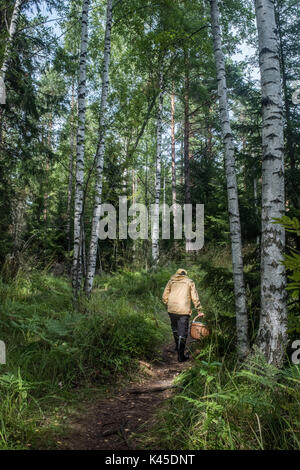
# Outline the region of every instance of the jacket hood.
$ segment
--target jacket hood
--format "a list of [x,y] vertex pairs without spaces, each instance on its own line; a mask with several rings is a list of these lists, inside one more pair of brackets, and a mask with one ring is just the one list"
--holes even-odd
[[[185,276],[187,275],[187,271],[184,269],[181,268],[177,270],[175,275],[185,275]],[[185,274],[182,274],[183,273]]]

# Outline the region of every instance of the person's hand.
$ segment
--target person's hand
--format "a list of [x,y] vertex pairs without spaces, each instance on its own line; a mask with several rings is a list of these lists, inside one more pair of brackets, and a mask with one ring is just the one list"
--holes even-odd
[[199,311],[198,310],[198,314],[200,317],[204,317],[205,315],[203,312]]

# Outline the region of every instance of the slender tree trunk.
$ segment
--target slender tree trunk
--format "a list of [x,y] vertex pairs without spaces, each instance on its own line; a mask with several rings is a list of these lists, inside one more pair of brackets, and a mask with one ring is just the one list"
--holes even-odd
[[[258,177],[254,176],[253,181],[253,186],[254,200],[254,204],[255,214],[257,218],[258,216],[258,206],[257,202],[258,198],[257,189],[257,178]],[[256,245],[259,246],[260,238],[258,234],[256,237]]]
[[[166,202],[166,184],[165,169],[164,170],[163,185],[163,203],[165,206]],[[165,213],[164,214],[165,216]]]
[[184,122],[182,126],[183,127],[182,138],[181,137],[180,153],[181,157],[180,168],[180,184],[183,185],[184,183],[184,136]]
[[2,142],[2,132],[3,124],[4,106],[6,103],[6,91],[5,80],[6,74],[11,56],[12,46],[14,37],[17,29],[17,25],[19,18],[23,0],[16,0],[11,20],[9,31],[9,36],[5,50],[4,54],[4,58],[0,73],[0,145]]
[[1,69],[1,76],[4,82],[5,82],[5,76],[8,69],[9,62],[10,58],[10,53],[12,49],[12,43],[17,29],[17,25],[19,18],[23,0],[16,0],[11,20],[9,31],[9,38],[5,50],[3,63]]
[[[44,216],[44,222],[47,223],[48,207],[48,200],[49,194],[48,196],[49,176],[49,160],[47,155],[46,157],[46,175],[45,182],[44,203],[44,208],[43,212]],[[53,127],[52,118],[51,116],[48,125],[48,135],[47,139],[48,149],[51,149],[52,125]]]
[[218,93],[223,140],[225,151],[225,163],[227,183],[228,204],[232,257],[236,315],[237,347],[238,358],[243,359],[247,354],[249,349],[248,334],[248,321],[246,303],[246,297],[244,281],[243,268],[241,233],[237,185],[235,169],[234,146],[229,116],[224,56],[222,51],[221,32],[219,22],[219,15],[218,0],[210,0],[211,8],[212,32],[213,36],[215,60],[216,64],[218,85]]
[[88,35],[88,19],[90,0],[83,0],[81,24],[81,35],[80,58],[79,71],[78,94],[78,124],[77,131],[76,154],[76,178],[74,204],[74,246],[73,253],[72,282],[73,292],[75,303],[77,300],[81,286],[82,274],[81,264],[82,240],[82,233],[81,233],[83,213],[84,179],[84,160],[85,138],[86,103],[86,71],[87,57]]
[[[135,205],[136,203],[136,177],[135,170],[133,167],[132,172],[132,205]],[[132,246],[133,255],[132,257],[134,262],[136,258],[136,240],[132,240]]]
[[190,136],[189,105],[189,89],[190,85],[189,74],[189,67],[188,56],[185,52],[185,79],[184,83],[185,88],[184,105],[184,164],[185,186],[185,204],[191,204],[190,181]]
[[26,197],[27,199],[26,189],[21,191],[16,191],[15,197],[13,199],[11,205],[11,212],[12,222],[11,227],[13,239],[13,252],[17,253],[21,250],[22,237],[24,230],[26,226],[25,216],[26,212]]
[[171,149],[172,181],[172,204],[176,204],[176,171],[175,140],[175,99],[174,92],[172,92],[171,97]]
[[256,342],[259,347],[264,353],[269,363],[279,366],[281,365],[287,344],[287,334],[286,283],[285,269],[282,263],[285,245],[285,231],[281,225],[273,223],[273,219],[283,217],[285,209],[284,188],[284,162],[283,109],[281,91],[280,63],[278,52],[277,34],[273,0],[256,0],[255,4],[259,49],[259,61],[261,78],[262,98],[262,145],[263,151],[262,174],[262,228],[261,251],[261,314],[258,334]]
[[45,223],[47,222],[47,218],[48,200],[48,185],[49,177],[48,179],[49,173],[49,161],[47,156],[46,159],[46,166],[45,171],[46,169],[46,174],[45,183],[46,189],[44,193],[44,204],[43,215],[44,221]]
[[92,289],[96,266],[98,243],[98,238],[97,229],[100,218],[102,193],[103,171],[105,146],[105,138],[106,116],[107,101],[109,84],[109,70],[111,50],[111,39],[112,17],[112,0],[107,0],[106,21],[106,25],[104,49],[104,60],[102,78],[102,89],[100,115],[99,130],[99,137],[98,146],[96,154],[96,175],[95,196],[93,216],[91,235],[89,251],[85,288],[86,294],[90,295]]
[[[148,195],[148,146],[146,141],[146,151],[145,180],[145,204],[147,211],[147,215],[148,213],[149,206]],[[146,238],[143,242],[144,249],[145,269],[148,270],[148,238]],[[149,223],[148,218],[147,216],[147,224]],[[147,227],[147,232],[148,230],[148,225]]]
[[70,144],[69,165],[68,184],[67,207],[67,216],[66,231],[68,243],[68,252],[71,248],[71,207],[73,188],[73,162],[74,158],[75,138],[75,128],[74,124],[75,118],[75,100],[74,79],[72,82],[72,89],[71,108],[70,131]]
[[[184,104],[184,171],[185,193],[185,204],[191,204],[191,192],[190,169],[190,161],[191,157],[190,150],[190,117],[189,94],[190,85],[189,68],[189,56],[188,52],[185,52],[185,76],[184,85],[185,89]],[[186,251],[189,252],[190,250],[190,240],[186,238]]]
[[159,91],[160,89],[158,100],[157,128],[156,156],[156,164],[155,187],[155,199],[153,215],[152,234],[152,261],[153,265],[157,265],[159,258],[159,207],[160,203],[161,183],[161,155],[162,133],[162,123],[163,101],[163,78],[162,65],[161,67],[159,79]]

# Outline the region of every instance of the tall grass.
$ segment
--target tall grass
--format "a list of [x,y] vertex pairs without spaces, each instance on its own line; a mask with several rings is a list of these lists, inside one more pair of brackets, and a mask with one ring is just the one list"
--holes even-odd
[[178,382],[184,390],[169,401],[159,415],[155,426],[148,438],[148,447],[162,449],[245,450],[299,449],[300,445],[300,368],[294,364],[280,371],[268,364],[257,350],[243,367],[228,369],[225,361],[206,361],[199,358],[193,368],[180,375]]
[[43,408],[44,404],[67,393],[71,393],[73,389],[90,384],[100,386],[108,381],[112,383],[118,376],[135,370],[137,359],[151,360],[158,355],[159,345],[165,341],[169,334],[169,329],[166,324],[167,315],[162,315],[163,306],[160,301],[162,290],[170,274],[166,269],[151,274],[124,271],[111,276],[105,276],[96,279],[95,290],[90,301],[81,298],[79,313],[72,310],[71,291],[68,279],[55,277],[45,272],[19,273],[15,279],[8,283],[0,282],[0,339],[6,342],[7,350],[7,364],[0,367],[0,448],[23,448],[32,444],[39,422],[43,417]]

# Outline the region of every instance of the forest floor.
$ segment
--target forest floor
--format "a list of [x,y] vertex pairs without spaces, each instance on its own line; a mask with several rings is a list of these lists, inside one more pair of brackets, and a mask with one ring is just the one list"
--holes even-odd
[[177,360],[177,354],[174,350],[174,343],[163,346],[160,359],[150,364],[140,360],[140,365],[144,371],[143,378],[139,383],[131,382],[120,389],[118,393],[110,397],[89,404],[85,410],[72,414],[67,425],[67,435],[60,437],[59,448],[66,450],[134,450],[143,448],[143,436],[153,426],[158,409],[163,405],[164,401],[171,397],[177,387],[173,382],[178,374],[191,366],[191,360],[181,364]]

